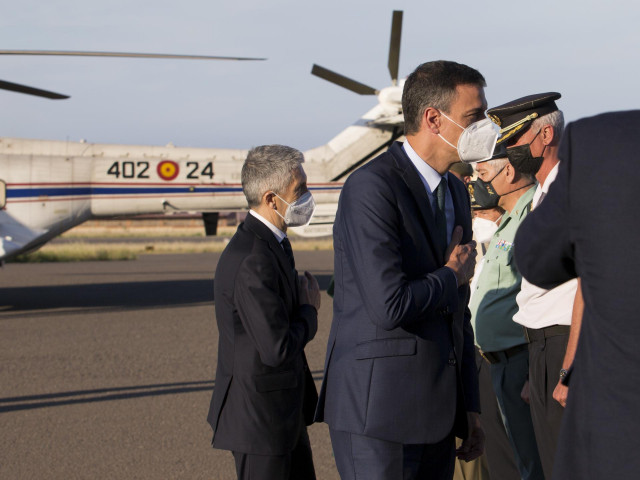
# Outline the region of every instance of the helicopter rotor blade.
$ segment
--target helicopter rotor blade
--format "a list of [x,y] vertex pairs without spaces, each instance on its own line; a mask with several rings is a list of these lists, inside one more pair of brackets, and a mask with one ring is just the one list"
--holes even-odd
[[393,11],[391,32],[389,53],[388,66],[392,81],[392,85],[397,85],[397,81],[399,68],[400,48],[402,29],[403,11]]
[[314,75],[361,95],[377,95],[379,91],[369,86],[356,81],[318,65],[314,64],[311,73]]
[[71,56],[94,57],[113,57],[136,58],[151,58],[174,59],[211,60],[226,60],[249,61],[259,61],[266,60],[266,58],[244,57],[215,56],[197,55],[162,54],[146,53],[110,52],[80,51],[60,51],[38,50],[0,50],[0,55],[26,55],[49,56]]
[[43,97],[51,99],[66,99],[71,97],[61,94],[24,85],[1,80],[0,81],[0,89],[26,94]]

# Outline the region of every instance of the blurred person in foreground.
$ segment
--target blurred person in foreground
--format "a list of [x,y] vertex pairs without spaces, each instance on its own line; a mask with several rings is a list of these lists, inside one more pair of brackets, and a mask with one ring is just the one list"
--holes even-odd
[[[402,96],[406,141],[394,143],[389,150],[351,174],[342,189],[334,230],[335,270],[334,314],[328,345],[324,377],[316,418],[328,422],[337,467],[342,479],[451,479],[456,455],[454,436],[465,439],[457,453],[463,460],[472,460],[482,454],[484,437],[479,421],[479,405],[472,330],[467,307],[469,292],[468,282],[473,273],[476,251],[472,238],[469,197],[463,183],[447,172],[451,165],[468,155],[474,159],[490,157],[499,132],[485,116],[484,78],[477,70],[454,62],[438,61],[422,64],[407,78]],[[479,152],[470,147],[479,143],[485,145]]]
[[243,191],[250,207],[249,213],[221,255],[215,274],[214,292],[216,316],[219,332],[218,362],[214,390],[208,417],[214,433],[212,443],[214,447],[233,451],[238,479],[293,480],[311,480],[316,479],[306,425],[312,423],[317,397],[315,386],[306,361],[304,347],[316,334],[320,295],[317,281],[308,272],[298,277],[291,245],[286,235],[287,227],[307,224],[316,206],[306,184],[302,153],[295,149],[280,145],[268,145],[250,149],[241,174]]
[[638,435],[640,392],[640,298],[637,278],[640,271],[640,256],[635,249],[640,240],[640,223],[630,219],[630,208],[638,202],[637,179],[624,173],[635,169],[639,149],[640,110],[603,114],[571,123],[567,126],[559,150],[560,165],[557,177],[544,200],[531,214],[517,234],[516,260],[523,275],[533,284],[546,289],[552,289],[574,278],[580,277],[579,295],[584,299],[584,310],[575,358],[564,379],[569,388],[553,473],[553,480],[593,480],[637,478],[640,467],[640,439]]

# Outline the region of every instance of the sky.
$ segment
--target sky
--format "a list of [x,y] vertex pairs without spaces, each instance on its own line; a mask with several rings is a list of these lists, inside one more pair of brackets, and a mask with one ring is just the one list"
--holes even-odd
[[108,0],[23,0],[4,6],[0,21],[0,49],[89,50],[265,57],[265,62],[247,62],[97,58],[0,56],[0,79],[71,95],[70,100],[49,100],[0,90],[0,137],[13,137],[110,143],[246,149],[260,144],[281,143],[305,150],[325,143],[377,103],[375,96],[360,96],[309,74],[314,62],[376,88],[391,85],[387,65],[392,9],[404,10],[399,76],[405,77],[422,62],[440,59],[453,60],[477,68],[487,79],[486,95],[490,107],[530,94],[551,91],[563,93],[558,103],[568,121],[602,112],[640,108],[637,85],[640,72],[640,3],[624,0],[540,0],[535,2],[475,1],[430,1],[329,0],[304,2],[297,0],[226,1],[214,0]]

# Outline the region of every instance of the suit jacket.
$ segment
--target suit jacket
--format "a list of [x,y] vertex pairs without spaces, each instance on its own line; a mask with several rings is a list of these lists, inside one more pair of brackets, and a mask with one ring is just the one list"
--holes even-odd
[[568,402],[563,420],[553,479],[590,479],[637,478],[640,467],[640,456],[634,453],[640,449],[639,425],[640,381],[640,296],[638,292],[640,224],[632,213],[638,204],[638,184],[635,173],[640,149],[640,110],[605,114],[572,123],[567,127],[561,144],[559,173],[544,201],[528,217],[518,231],[514,245],[516,262],[524,278],[543,288],[551,288],[579,275],[581,279],[585,307],[578,347],[570,376]]
[[[315,419],[327,421],[331,428],[401,443],[435,443],[446,437],[454,427],[457,435],[464,438],[467,433],[466,411],[479,411],[477,375],[475,368],[473,332],[468,307],[469,285],[458,287],[454,273],[444,266],[444,257],[435,236],[435,218],[426,192],[415,167],[398,141],[386,152],[352,174],[344,185],[334,227],[335,273],[334,315],[328,345],[323,383]],[[469,242],[472,236],[469,197],[464,185],[456,178],[449,176],[449,187],[455,210],[455,224],[464,228],[463,242]]]
[[246,453],[264,455],[283,455],[293,449],[304,426],[303,409],[306,405],[308,420],[312,420],[312,415],[317,399],[317,393],[303,351],[304,347],[315,335],[317,328],[317,312],[312,305],[298,305],[297,276],[281,246],[269,228],[249,214],[222,254],[216,268],[214,288],[216,318],[219,331],[218,362],[214,390],[207,420],[214,430],[213,447]]

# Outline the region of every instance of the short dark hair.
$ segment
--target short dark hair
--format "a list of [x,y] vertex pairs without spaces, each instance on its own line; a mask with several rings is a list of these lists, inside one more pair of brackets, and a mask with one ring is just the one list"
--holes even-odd
[[427,107],[433,107],[448,113],[452,102],[455,97],[457,86],[470,84],[485,87],[486,82],[483,76],[476,70],[465,65],[450,61],[439,60],[424,63],[417,67],[414,72],[410,74],[405,83],[403,91],[402,102],[405,135],[415,133],[420,130],[421,119]]

